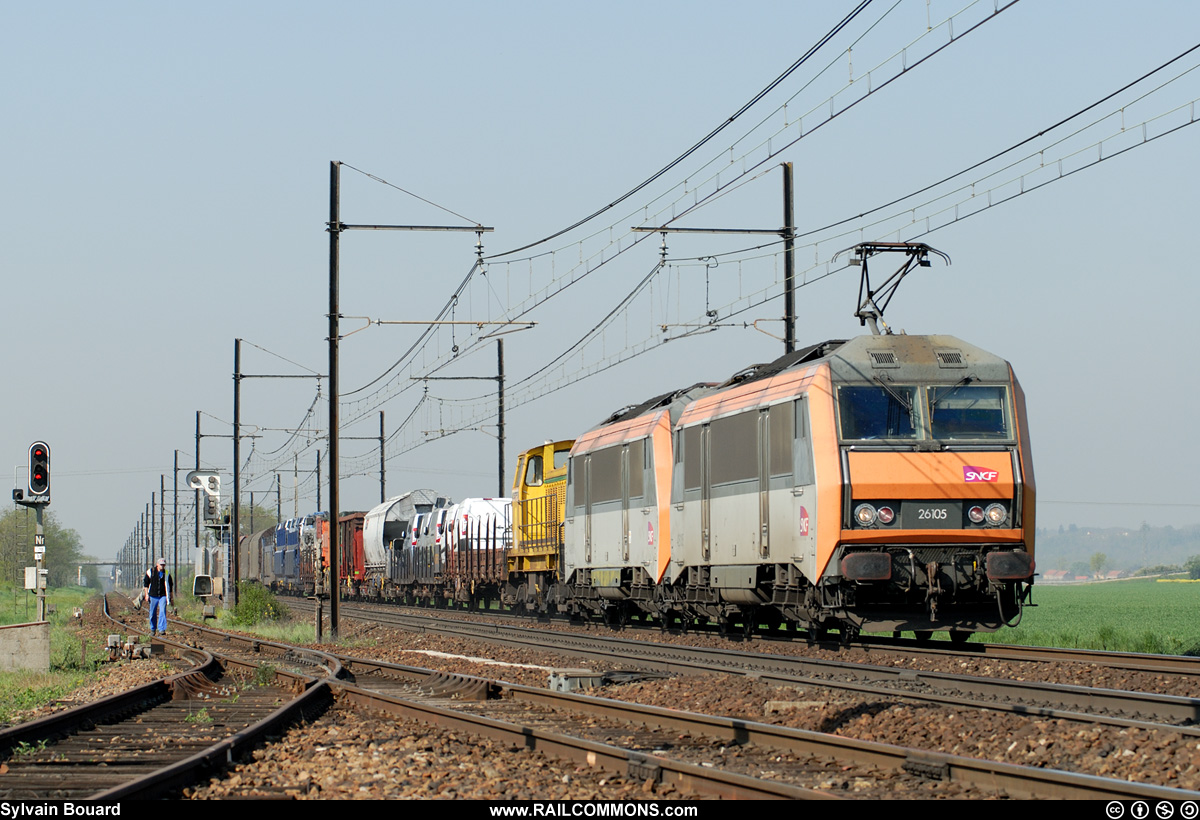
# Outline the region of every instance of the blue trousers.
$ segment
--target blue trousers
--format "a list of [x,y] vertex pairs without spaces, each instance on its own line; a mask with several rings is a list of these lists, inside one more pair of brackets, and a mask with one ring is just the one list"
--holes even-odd
[[166,597],[155,597],[151,596],[149,599],[149,620],[151,629],[160,632],[165,632],[167,628]]

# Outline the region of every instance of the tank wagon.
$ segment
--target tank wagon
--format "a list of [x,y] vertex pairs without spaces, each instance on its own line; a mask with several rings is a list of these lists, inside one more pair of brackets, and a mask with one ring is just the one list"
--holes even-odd
[[430,489],[419,489],[394,497],[368,511],[364,517],[362,533],[362,558],[364,577],[358,592],[359,597],[378,599],[432,599],[435,584],[440,578],[441,558],[436,526],[431,540],[427,522],[435,511],[444,511],[450,503],[450,498]]

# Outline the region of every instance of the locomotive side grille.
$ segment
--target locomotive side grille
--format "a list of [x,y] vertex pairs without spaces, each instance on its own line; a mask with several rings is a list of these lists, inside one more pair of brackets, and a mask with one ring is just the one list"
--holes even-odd
[[935,353],[940,367],[945,368],[961,368],[966,366],[961,351],[953,350],[937,350]]
[[898,367],[899,365],[895,352],[891,351],[868,351],[872,361],[873,366],[879,368],[883,367],[890,368]]

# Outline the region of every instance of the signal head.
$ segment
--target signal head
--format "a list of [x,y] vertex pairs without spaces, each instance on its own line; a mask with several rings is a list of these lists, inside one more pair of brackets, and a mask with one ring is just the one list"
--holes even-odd
[[50,492],[50,449],[44,441],[37,441],[30,445],[29,456],[28,492],[32,496],[48,496]]

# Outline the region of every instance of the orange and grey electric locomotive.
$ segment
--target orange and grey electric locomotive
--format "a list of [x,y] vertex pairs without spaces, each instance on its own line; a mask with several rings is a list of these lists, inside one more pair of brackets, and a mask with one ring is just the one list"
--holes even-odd
[[571,453],[562,577],[572,607],[602,613],[614,620],[637,612],[684,623],[701,617],[725,625],[784,621],[843,632],[950,630],[953,636],[997,628],[1016,619],[1033,581],[1034,486],[1023,394],[1008,362],[951,336],[886,335],[826,342],[743,371],[722,385],[697,385],[618,414],[578,439]]

